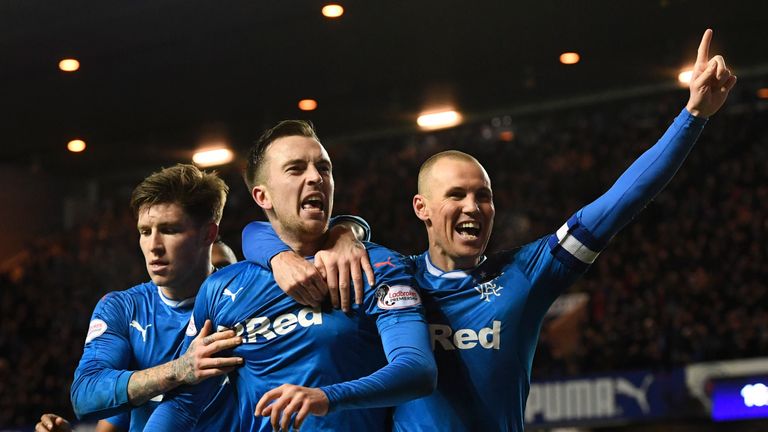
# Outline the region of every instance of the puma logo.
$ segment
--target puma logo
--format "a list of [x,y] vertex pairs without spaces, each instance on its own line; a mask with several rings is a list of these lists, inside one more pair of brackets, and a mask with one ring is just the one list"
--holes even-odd
[[235,293],[233,293],[227,288],[224,289],[223,294],[230,297],[233,303],[236,299],[236,297],[243,288],[244,287],[240,287]]
[[141,333],[143,342],[146,342],[146,333],[148,328],[152,326],[152,324],[147,324],[146,328],[141,326],[136,320],[133,320],[130,324],[130,326],[136,329]]
[[375,268],[380,268],[388,265],[393,268],[397,267],[391,262],[391,257],[387,257],[389,258],[385,261],[376,263],[374,265]]

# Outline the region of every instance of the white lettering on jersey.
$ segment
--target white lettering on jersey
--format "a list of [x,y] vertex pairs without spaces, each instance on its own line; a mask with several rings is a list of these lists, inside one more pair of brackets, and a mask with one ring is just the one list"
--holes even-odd
[[245,287],[241,287],[234,293],[233,293],[228,289],[230,288],[225,288],[223,292],[223,295],[229,296],[233,303],[236,299],[236,297],[239,293]]
[[164,394],[160,394],[150,399],[150,401],[157,402],[162,402],[164,398]]
[[136,329],[141,333],[143,342],[146,342],[146,337],[147,329],[153,325],[151,324],[146,325],[146,328],[142,327],[140,323],[139,323],[135,320],[133,320],[130,324],[130,326]]
[[98,319],[94,319],[89,323],[89,328],[85,342],[86,344],[105,333],[108,327],[105,321]]
[[190,316],[190,320],[185,333],[187,335],[185,336],[194,337],[197,333],[197,331],[194,319],[194,315]]
[[454,332],[450,326],[439,324],[430,324],[429,326],[432,349],[434,350],[437,342],[441,345],[444,350],[467,349],[475,348],[479,344],[481,348],[499,350],[501,337],[501,321],[494,320],[491,327],[482,328],[478,331],[471,329],[459,329]]
[[376,291],[376,296],[378,300],[377,305],[379,308],[387,310],[404,308],[414,306],[421,304],[421,300],[417,291],[413,287],[402,285],[389,286],[383,283]]
[[256,343],[259,337],[269,341],[280,335],[285,335],[293,331],[298,327],[308,327],[322,324],[322,314],[319,308],[311,308],[307,307],[302,309],[296,314],[288,313],[280,315],[271,320],[267,317],[257,317],[248,319],[245,323],[239,323],[234,326],[234,330],[237,336],[244,336],[244,343]]

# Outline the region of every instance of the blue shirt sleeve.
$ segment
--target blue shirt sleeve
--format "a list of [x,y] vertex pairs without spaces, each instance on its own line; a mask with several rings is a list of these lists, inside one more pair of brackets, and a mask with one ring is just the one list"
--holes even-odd
[[388,364],[371,375],[352,381],[322,387],[330,402],[329,412],[347,409],[384,407],[397,405],[416,398],[430,394],[436,386],[437,370],[430,344],[426,322],[424,318],[419,295],[412,278],[406,271],[407,267],[400,256],[390,252],[389,256],[379,258],[369,249],[373,259],[388,263],[377,268],[376,273],[377,286],[366,291],[365,300],[366,314],[375,319]]
[[120,429],[127,432],[130,427],[130,412],[125,412],[105,419],[103,420]]
[[273,229],[270,223],[266,222],[255,221],[248,224],[244,229],[242,235],[242,244],[243,254],[246,260],[250,261],[264,268],[271,269],[270,261],[276,255],[283,252],[292,250],[278,236]]
[[634,218],[672,179],[693,147],[707,120],[692,115],[685,108],[658,142],[639,157],[619,178],[609,190],[597,199],[580,210],[555,234],[551,237],[549,243],[554,254],[572,267],[583,269],[594,261],[598,254],[613,236]]
[[[181,386],[168,393],[161,404],[156,408],[145,426],[144,431],[175,431],[190,430],[196,425],[203,410],[211,401],[216,394],[219,380],[215,379],[206,379],[198,384]],[[184,354],[207,320],[212,318],[212,311],[213,303],[210,294],[214,278],[209,277],[202,285],[196,298],[193,312],[188,325],[183,343],[178,354]],[[217,330],[214,325],[213,332]]]
[[128,381],[133,372],[128,370],[132,351],[128,337],[129,306],[124,295],[117,293],[109,293],[97,305],[92,316],[82,358],[76,370],[71,390],[71,399],[75,414],[82,420],[96,420],[105,418],[130,408],[127,390]]
[[[242,235],[242,245],[244,257],[248,260],[266,269],[271,269],[270,261],[276,255],[283,252],[292,250],[277,236],[270,223],[266,222],[255,221],[248,224],[244,229]],[[340,215],[331,218],[330,223],[331,228],[338,223],[351,222],[358,224],[365,231],[365,237],[364,241],[369,241],[371,236],[371,229],[369,224],[361,217],[349,215]]]
[[370,242],[372,233],[371,227],[365,219],[361,217],[352,215],[339,215],[331,218],[330,221],[330,227],[333,227],[341,223],[350,222],[355,224],[362,228],[364,232],[364,238],[360,241]]

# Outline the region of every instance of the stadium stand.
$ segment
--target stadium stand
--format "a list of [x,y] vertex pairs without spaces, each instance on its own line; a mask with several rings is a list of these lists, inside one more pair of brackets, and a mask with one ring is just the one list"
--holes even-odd
[[[768,272],[765,265],[768,248],[768,102],[745,90],[730,99],[725,109],[711,120],[686,164],[665,191],[629,226],[618,235],[581,282],[570,291],[589,295],[574,343],[562,350],[557,335],[544,332],[534,363],[534,378],[564,377],[627,369],[665,370],[695,362],[756,357],[768,353]],[[434,152],[455,147],[479,157],[493,180],[497,213],[492,250],[511,248],[552,232],[575,210],[601,193],[636,156],[655,141],[683,106],[684,97],[674,92],[655,96],[512,117],[501,116],[443,131],[359,142],[328,141],[337,182],[336,213],[360,214],[372,224],[374,240],[405,253],[417,253],[427,247],[423,229],[410,208],[419,164]],[[41,239],[19,253],[0,275],[0,426],[28,427],[44,412],[55,412],[73,418],[68,393],[94,304],[108,291],[126,289],[146,278],[126,197],[111,197],[115,204],[54,238]],[[224,174],[233,191],[224,215],[223,238],[239,253],[239,230],[256,215],[235,171]]]

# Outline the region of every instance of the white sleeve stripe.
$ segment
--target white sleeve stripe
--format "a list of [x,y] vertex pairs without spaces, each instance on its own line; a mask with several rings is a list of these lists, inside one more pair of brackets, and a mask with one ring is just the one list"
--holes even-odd
[[565,250],[580,261],[587,264],[592,264],[600,253],[592,250],[577,239],[569,232],[569,228],[567,222],[557,231],[556,235],[558,240],[558,244]]

